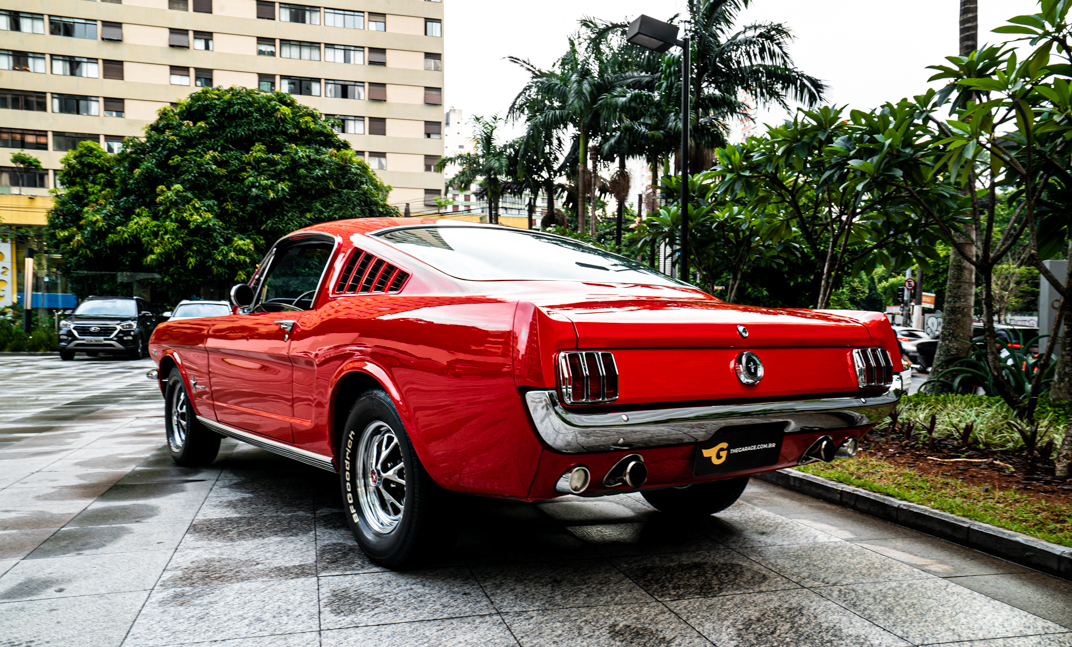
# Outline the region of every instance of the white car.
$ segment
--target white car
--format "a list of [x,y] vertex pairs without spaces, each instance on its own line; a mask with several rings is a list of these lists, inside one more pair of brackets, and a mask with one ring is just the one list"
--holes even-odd
[[176,320],[180,319],[225,316],[232,314],[232,309],[230,304],[226,301],[192,300],[185,300],[180,302],[172,312],[166,312],[162,315],[168,320]]
[[914,328],[898,326],[894,326],[894,330],[903,350],[908,356],[912,363],[919,365],[920,361],[919,355],[916,347],[916,343],[922,340],[930,339],[930,337],[925,331]]

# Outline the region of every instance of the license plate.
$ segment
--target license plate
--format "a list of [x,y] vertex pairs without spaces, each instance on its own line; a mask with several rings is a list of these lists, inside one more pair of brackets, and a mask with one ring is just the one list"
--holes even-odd
[[786,422],[775,422],[762,424],[735,426],[722,428],[710,440],[696,445],[694,451],[694,476],[702,476],[761,467],[774,464],[779,460]]
[[100,343],[104,341],[104,337],[84,337],[83,340],[87,343]]

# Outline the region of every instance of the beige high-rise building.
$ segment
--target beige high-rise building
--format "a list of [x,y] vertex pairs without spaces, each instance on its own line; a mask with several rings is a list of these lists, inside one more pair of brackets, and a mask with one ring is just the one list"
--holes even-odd
[[[443,4],[433,0],[324,0],[325,6],[255,0],[0,0],[0,192],[43,196],[53,186],[62,155],[86,138],[114,152],[124,137],[139,136],[161,108],[204,86],[240,86],[287,92],[326,115],[338,116],[341,133],[393,189],[389,201],[403,211],[407,203],[417,212],[441,194],[444,178],[432,168],[443,153]],[[12,167],[9,154],[21,149],[41,159],[45,172],[20,174]],[[11,225],[16,214],[3,211],[0,220]]]

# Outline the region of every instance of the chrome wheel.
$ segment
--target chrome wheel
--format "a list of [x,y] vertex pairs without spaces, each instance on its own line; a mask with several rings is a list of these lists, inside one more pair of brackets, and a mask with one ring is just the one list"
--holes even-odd
[[181,452],[186,442],[189,423],[188,418],[189,406],[185,390],[181,385],[173,390],[171,409],[171,420],[167,428],[169,444],[173,452]]
[[398,437],[387,423],[377,420],[368,424],[361,436],[356,461],[356,478],[357,494],[363,515],[372,530],[379,534],[388,534],[401,522],[405,507],[406,477],[402,449]]

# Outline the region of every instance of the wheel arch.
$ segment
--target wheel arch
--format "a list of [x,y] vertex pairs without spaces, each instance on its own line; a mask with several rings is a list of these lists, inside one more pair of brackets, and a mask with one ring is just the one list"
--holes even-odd
[[342,431],[353,405],[361,394],[370,389],[383,390],[391,400],[403,423],[419,458],[424,462],[421,450],[417,447],[420,443],[414,440],[414,426],[408,411],[402,400],[400,391],[383,368],[365,361],[343,366],[333,381],[328,419],[329,425],[329,440],[333,458],[337,458]]
[[[162,357],[158,366],[158,385],[162,394],[166,398],[166,390],[167,380],[173,368],[178,368],[182,380],[188,394],[192,394],[188,377],[182,363],[181,357],[176,353],[169,351]],[[196,398],[190,397],[189,402],[196,415],[201,415],[197,408]]]

